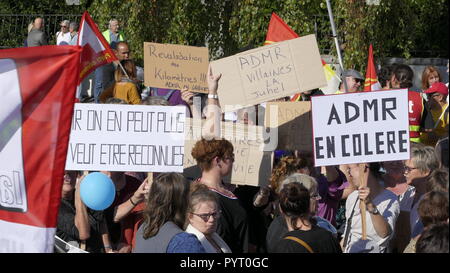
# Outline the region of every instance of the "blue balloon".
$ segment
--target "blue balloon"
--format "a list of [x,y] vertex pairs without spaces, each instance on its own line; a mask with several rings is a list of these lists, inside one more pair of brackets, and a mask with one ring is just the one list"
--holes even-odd
[[107,208],[111,205],[115,198],[115,187],[113,181],[106,175],[102,173],[98,172],[94,172],[87,175],[82,181],[80,185],[80,195],[81,199],[86,206],[94,210],[98,211],[103,210]]

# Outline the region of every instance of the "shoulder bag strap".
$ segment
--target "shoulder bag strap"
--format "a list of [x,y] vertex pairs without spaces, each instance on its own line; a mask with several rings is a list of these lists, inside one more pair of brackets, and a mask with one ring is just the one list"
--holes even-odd
[[345,249],[347,245],[350,231],[351,227],[352,217],[353,217],[356,205],[358,202],[359,198],[357,198],[352,209],[352,212],[348,220],[347,221],[346,226],[346,230],[344,240],[344,242],[343,247],[345,251]]
[[307,249],[309,253],[314,253],[313,249],[304,241],[296,237],[292,236],[288,236],[283,239],[286,239],[291,240],[296,242],[300,244],[306,249]]

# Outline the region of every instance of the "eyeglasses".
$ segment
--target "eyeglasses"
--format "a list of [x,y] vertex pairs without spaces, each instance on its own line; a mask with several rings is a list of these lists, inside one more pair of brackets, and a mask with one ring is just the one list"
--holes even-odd
[[69,26],[64,25],[60,26],[63,28],[67,28]]
[[221,211],[217,211],[212,213],[206,214],[199,214],[192,212],[190,213],[192,214],[200,217],[204,222],[208,222],[210,217],[212,216],[212,217],[216,219],[220,217],[221,213]]
[[408,173],[415,169],[419,169],[418,168],[414,168],[413,166],[413,168],[406,166],[404,166],[404,173]]

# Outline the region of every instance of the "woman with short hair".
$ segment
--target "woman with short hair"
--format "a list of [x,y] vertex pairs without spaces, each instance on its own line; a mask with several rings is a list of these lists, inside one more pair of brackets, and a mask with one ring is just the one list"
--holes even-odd
[[439,162],[432,147],[421,144],[412,144],[410,151],[410,159],[404,161],[404,175],[406,179],[406,183],[415,187],[415,193],[413,202],[411,205],[410,222],[411,234],[410,238],[414,238],[422,232],[423,227],[418,214],[418,205],[423,196],[427,191],[427,179],[433,171],[439,168]]
[[71,23],[70,21],[69,28],[70,38],[69,45],[77,45],[78,39],[78,25],[77,23],[72,21]]
[[69,45],[70,43],[71,35],[69,31],[69,24],[70,24],[69,20],[63,20],[60,24],[61,30],[56,33],[56,45]]

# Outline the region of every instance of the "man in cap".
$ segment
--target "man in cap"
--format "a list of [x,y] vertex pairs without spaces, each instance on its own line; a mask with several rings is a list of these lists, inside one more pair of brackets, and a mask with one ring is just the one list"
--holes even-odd
[[[347,93],[351,93],[359,91],[359,89],[363,84],[365,80],[365,79],[361,74],[361,73],[353,69],[348,69],[343,72],[341,78],[340,88],[336,93],[336,94]],[[347,91],[345,90],[345,86],[343,80],[346,80],[347,86]]]

